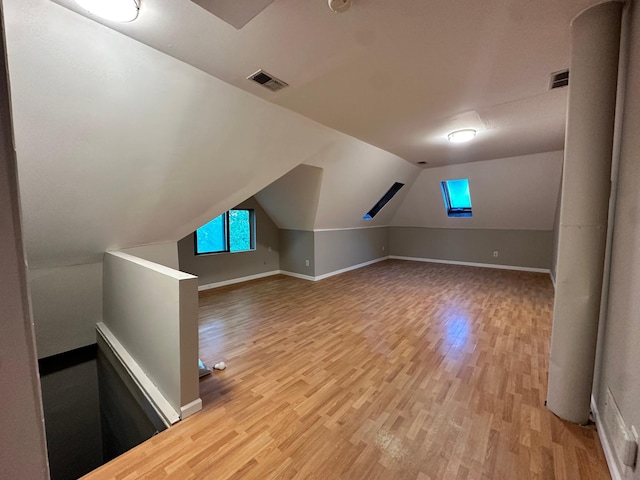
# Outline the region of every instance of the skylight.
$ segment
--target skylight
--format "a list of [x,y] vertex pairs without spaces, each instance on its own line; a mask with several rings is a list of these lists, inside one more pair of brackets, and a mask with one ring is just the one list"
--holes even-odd
[[363,220],[369,220],[373,219],[378,212],[387,204],[404,185],[404,184],[399,182],[395,182],[392,186],[374,206],[371,210],[364,215]]
[[464,179],[446,180],[441,182],[441,187],[446,210],[449,217],[472,217],[472,206],[468,179]]

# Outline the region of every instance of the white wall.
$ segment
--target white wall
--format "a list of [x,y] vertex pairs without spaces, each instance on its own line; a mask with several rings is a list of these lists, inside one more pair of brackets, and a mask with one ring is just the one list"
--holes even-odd
[[8,100],[9,98],[5,72],[3,32],[0,28],[0,307],[0,403],[2,410],[0,417],[0,477],[10,479],[22,479],[45,480],[49,478],[48,472],[42,404],[36,358],[34,332],[30,311],[21,225],[15,156],[13,150]]
[[39,359],[91,344],[96,343],[95,324],[102,320],[102,262],[49,268],[29,269],[29,279]]
[[[325,169],[328,179],[320,196],[314,227],[360,226],[362,216],[396,180],[410,183],[419,170],[397,157],[316,123],[231,86],[199,70],[47,0],[2,0],[6,24],[14,125],[24,219],[25,244],[37,299],[36,324],[67,332],[66,344],[55,334],[51,345],[41,346],[46,355],[87,344],[87,325],[96,321],[92,312],[100,310],[99,303],[79,307],[71,285],[81,284],[86,275],[72,276],[69,272],[85,264],[87,270],[96,269],[104,251],[176,242],[204,223],[245,200],[302,162]],[[100,298],[99,284],[92,279],[83,287],[88,299]],[[375,223],[388,223],[396,204],[391,204]],[[45,305],[55,294],[58,303],[51,312]],[[44,268],[59,269],[45,274]],[[56,277],[65,279],[57,286]]]
[[29,260],[33,267],[97,261],[106,250],[178,240],[203,223],[240,202],[290,169],[330,139],[318,125],[230,86],[202,72],[49,1],[5,1],[8,24],[8,50],[11,80],[15,87],[12,98]]
[[[304,162],[323,169],[322,182],[314,225],[315,229],[353,228],[388,225],[420,172],[419,168],[394,155],[362,142],[344,141],[332,145]],[[374,219],[366,221],[362,218],[380,199],[395,182],[400,182],[406,184]]]
[[[389,224],[420,173],[421,169],[394,155],[372,146],[345,136],[341,140],[322,150],[259,192],[255,196],[279,228],[291,230],[314,230],[384,226]],[[396,181],[406,184],[373,220],[363,220],[363,216],[373,207]]]
[[181,272],[121,252],[107,252],[104,257],[104,323],[176,411],[193,402],[199,401],[198,366],[198,322],[197,277]]
[[170,268],[178,270],[179,268],[178,247],[177,242],[168,242],[170,243],[148,245],[133,247],[121,250],[121,251]]
[[[240,203],[302,162],[323,167],[329,163],[352,165],[348,171],[332,174],[342,179],[332,183],[320,200],[320,226],[351,226],[353,217],[362,216],[387,188],[398,170],[404,180],[415,168],[395,156],[323,126],[231,86],[203,72],[47,0],[4,0],[8,39],[8,50],[17,151],[24,209],[27,250],[31,267],[56,266],[97,261],[104,251],[179,240],[210,219]],[[348,207],[343,217],[332,219],[329,212],[339,202]],[[341,184],[353,187],[348,194],[339,193]],[[329,192],[338,192],[338,199],[328,202]],[[372,197],[361,195],[371,189]]]
[[[640,179],[640,137],[638,133],[640,129],[640,9],[636,3],[630,10],[630,54],[626,82],[626,97],[624,103],[618,184],[614,225],[608,306],[603,347],[600,357],[601,370],[599,377],[600,391],[596,392],[599,410],[603,412],[606,388],[610,388],[626,424],[640,430],[640,353],[638,346],[640,342],[640,297],[637,293],[640,289],[640,190],[638,186]],[[640,479],[640,469],[627,469],[622,472],[625,479]]]
[[[554,221],[562,170],[563,151],[546,153],[427,169],[422,172],[392,221],[393,226],[402,226],[446,228],[552,230]],[[468,178],[473,210],[473,218],[449,218],[445,210],[440,185],[441,180]]]
[[302,230],[313,230],[315,221],[320,193],[322,186],[322,175],[324,171],[320,168],[301,164],[256,194],[255,197],[274,222],[279,229]]

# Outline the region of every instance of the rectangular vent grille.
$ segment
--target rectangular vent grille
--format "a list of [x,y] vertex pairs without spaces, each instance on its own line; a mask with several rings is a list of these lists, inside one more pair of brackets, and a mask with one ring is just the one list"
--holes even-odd
[[278,91],[288,86],[288,84],[286,83],[261,69],[256,72],[248,77],[247,78],[274,92]]
[[624,465],[632,466],[636,463],[637,447],[636,441],[632,433],[628,429],[613,396],[611,390],[607,388],[603,410],[601,417],[603,425],[612,448]]
[[569,82],[569,70],[563,70],[565,71],[556,72],[551,74],[550,86],[549,89],[553,89],[568,86]]

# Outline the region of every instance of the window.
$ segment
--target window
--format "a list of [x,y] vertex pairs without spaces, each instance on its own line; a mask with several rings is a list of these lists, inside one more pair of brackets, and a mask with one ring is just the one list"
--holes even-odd
[[441,187],[445,205],[445,208],[449,217],[472,217],[472,207],[468,179],[458,179],[454,180],[446,180],[441,182]]
[[255,238],[254,211],[247,209],[233,209],[215,218],[198,229],[195,234],[195,251],[196,255],[225,252],[235,252],[246,251],[255,249]]
[[384,195],[374,206],[371,210],[364,215],[363,220],[371,220],[396,194],[405,184],[399,182],[395,182],[391,187]]

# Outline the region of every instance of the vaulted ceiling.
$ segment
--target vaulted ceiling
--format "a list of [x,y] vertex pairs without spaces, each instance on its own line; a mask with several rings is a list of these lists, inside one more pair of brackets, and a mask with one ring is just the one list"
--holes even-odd
[[[253,94],[413,162],[426,161],[428,167],[559,150],[563,148],[567,89],[548,91],[550,73],[569,67],[569,23],[581,10],[593,4],[594,0],[453,0],[354,0],[351,9],[339,15],[330,11],[325,0],[275,0],[239,30],[190,0],[142,0],[139,18],[130,23],[102,22],[110,27]],[[245,78],[260,67],[291,85],[275,94]],[[446,141],[446,133],[459,128],[476,128],[479,133],[472,145],[452,146]],[[241,12],[243,3],[224,0],[198,0],[202,4],[240,5]],[[54,0],[60,4],[85,14],[72,0]]]
[[[139,19],[123,24],[93,21],[70,0],[2,0],[26,244],[31,266],[47,267],[99,261],[105,250],[176,241],[257,192],[283,228],[324,229],[396,224],[446,227],[438,186],[441,175],[469,175],[479,205],[501,205],[473,223],[473,228],[518,228],[549,229],[553,222],[560,176],[562,150],[567,89],[548,91],[548,74],[569,66],[569,21],[593,0],[487,1],[355,0],[352,8],[341,15],[330,12],[324,0],[275,0],[239,30],[189,0],[142,0]],[[361,218],[396,180],[407,185],[376,219],[367,223]],[[291,84],[275,94],[244,78],[261,67]],[[478,128],[478,138],[469,144],[451,145],[445,139],[449,130],[467,127]],[[546,188],[518,189],[519,203],[508,200],[516,185],[529,185],[533,174]],[[304,203],[296,193],[299,176],[313,187]],[[309,210],[286,215],[292,196]],[[526,225],[520,218],[520,204],[535,213]],[[282,177],[301,164],[308,165],[292,177]],[[415,161],[429,162],[422,174]],[[479,168],[458,168],[475,161]]]

